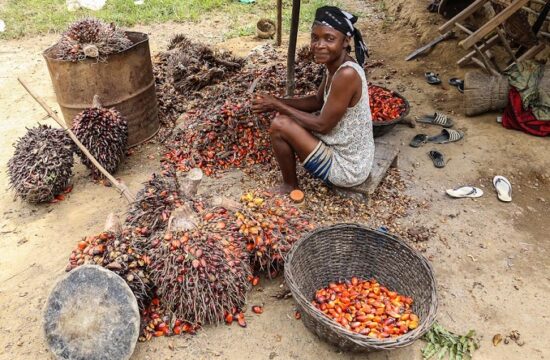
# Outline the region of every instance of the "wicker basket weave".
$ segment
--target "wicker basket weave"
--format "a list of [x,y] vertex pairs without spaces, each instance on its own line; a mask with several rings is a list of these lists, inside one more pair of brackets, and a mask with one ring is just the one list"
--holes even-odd
[[[415,250],[396,237],[370,229],[362,225],[345,223],[317,229],[304,237],[294,245],[285,262],[285,279],[299,308],[305,326],[324,340],[346,351],[365,351],[388,350],[409,345],[429,330],[435,320],[438,304],[435,281],[432,269],[428,261]],[[413,298],[413,311],[420,317],[420,323],[417,328],[399,337],[381,340],[370,338],[347,330],[315,308],[311,303],[316,290],[325,287],[331,282],[349,279],[354,276],[365,279],[374,278],[387,288]]]

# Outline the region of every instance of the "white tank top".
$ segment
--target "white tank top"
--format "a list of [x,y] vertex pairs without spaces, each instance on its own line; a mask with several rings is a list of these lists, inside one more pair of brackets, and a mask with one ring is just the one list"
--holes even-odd
[[[348,66],[356,70],[360,77],[362,82],[362,90],[360,100],[352,107],[348,107],[342,118],[334,128],[327,134],[314,133],[317,137],[332,149],[333,153],[333,159],[332,166],[329,172],[328,180],[334,185],[342,187],[350,187],[358,185],[364,182],[367,178],[372,168],[374,157],[374,144],[372,124],[372,117],[369,104],[369,99],[367,82],[365,73],[362,67],[358,64],[352,61],[347,61],[338,68],[336,73],[343,67]],[[332,83],[325,85],[324,98],[325,105],[330,92]],[[325,86],[329,86],[328,91]]]

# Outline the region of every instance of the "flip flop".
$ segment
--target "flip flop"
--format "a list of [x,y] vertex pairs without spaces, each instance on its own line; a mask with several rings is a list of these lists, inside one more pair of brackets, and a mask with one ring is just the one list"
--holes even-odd
[[458,78],[453,78],[449,79],[449,84],[456,87],[459,91],[459,92],[463,93],[464,91],[464,81]]
[[445,167],[445,163],[443,155],[441,152],[434,150],[432,150],[428,152],[429,157],[432,159],[433,163],[436,168],[441,168]]
[[419,122],[428,124],[439,125],[445,128],[449,128],[453,126],[454,124],[451,118],[450,118],[446,115],[436,112],[432,115],[426,115],[423,117],[416,120]]
[[454,198],[477,198],[482,196],[484,192],[480,189],[475,187],[469,186],[463,186],[453,189],[447,189],[446,192],[448,195]]
[[512,200],[512,186],[510,182],[507,178],[504,177],[499,175],[500,176],[495,176],[493,180],[493,184],[497,192],[498,199],[501,201],[506,202],[511,202]]
[[413,147],[417,148],[421,146],[427,142],[428,136],[425,134],[418,134],[414,136],[410,143],[410,146]]
[[428,137],[427,141],[430,142],[438,144],[442,144],[459,141],[460,140],[464,137],[464,133],[461,131],[459,131],[451,129],[443,129],[441,133],[438,135],[430,137]]
[[432,85],[436,85],[441,84],[441,81],[437,74],[436,74],[432,72],[425,72],[425,77],[427,82]]

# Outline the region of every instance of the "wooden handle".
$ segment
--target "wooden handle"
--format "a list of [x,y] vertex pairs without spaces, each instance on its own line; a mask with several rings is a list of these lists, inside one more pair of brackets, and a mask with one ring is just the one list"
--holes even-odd
[[20,78],[17,79],[30,95],[39,103],[52,119],[54,119],[63,129],[67,131],[70,137],[78,147],[94,165],[119,191],[123,195],[124,195],[129,202],[135,201],[135,197],[125,185],[117,181],[93,156],[66,125],[46,103],[43,99],[32,91],[25,81]]

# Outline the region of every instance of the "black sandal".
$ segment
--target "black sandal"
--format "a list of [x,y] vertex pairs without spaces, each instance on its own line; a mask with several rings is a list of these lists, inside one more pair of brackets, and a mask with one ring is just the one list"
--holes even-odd
[[434,150],[432,150],[428,152],[429,157],[432,159],[433,163],[436,168],[441,168],[445,167],[445,163],[443,155],[441,152]]
[[436,74],[432,72],[425,72],[425,77],[427,82],[432,85],[436,85],[441,84],[441,81],[437,74]]
[[463,93],[464,91],[464,80],[463,80],[456,78],[450,78],[449,80],[449,84],[456,87],[459,91],[459,92]]
[[410,146],[413,147],[417,148],[421,146],[427,142],[428,138],[429,137],[425,134],[418,134],[414,136],[410,143]]

